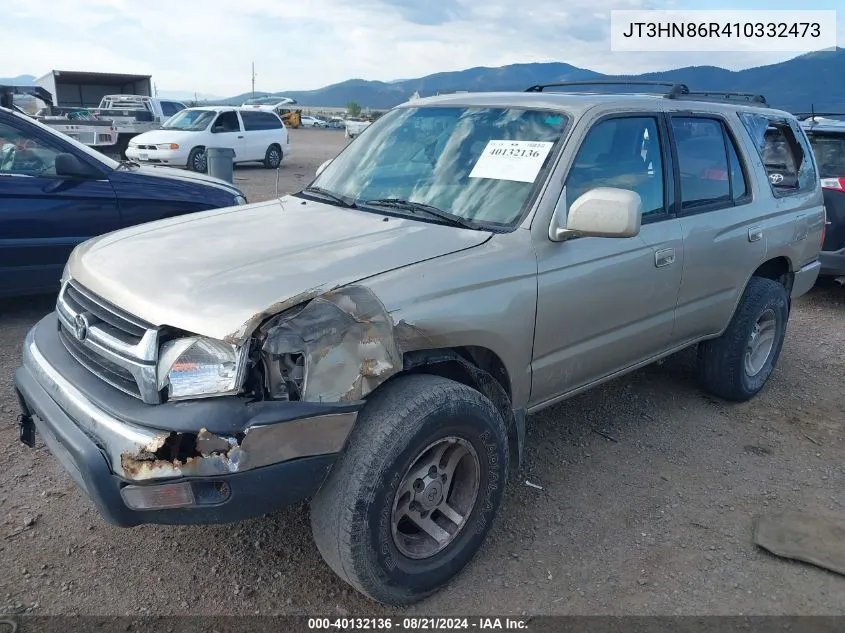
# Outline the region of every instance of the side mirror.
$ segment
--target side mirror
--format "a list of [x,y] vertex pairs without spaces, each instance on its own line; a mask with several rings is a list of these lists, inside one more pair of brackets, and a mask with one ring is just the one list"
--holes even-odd
[[221,125],[214,125],[211,130],[211,133],[219,133],[224,131],[224,127]]
[[103,178],[103,174],[95,168],[82,161],[74,155],[69,153],[59,153],[55,159],[55,171],[57,176],[72,178],[87,179],[98,179]]
[[321,164],[317,169],[316,172],[316,176],[319,176],[328,166],[333,160],[334,159],[329,159]]
[[[637,193],[626,189],[600,187],[586,191],[569,206],[568,214],[564,203],[559,204],[554,213],[549,232],[550,239],[554,241],[562,241],[572,237],[599,237],[624,238],[637,236],[640,230],[642,210],[641,198]],[[565,193],[560,198],[565,201]]]

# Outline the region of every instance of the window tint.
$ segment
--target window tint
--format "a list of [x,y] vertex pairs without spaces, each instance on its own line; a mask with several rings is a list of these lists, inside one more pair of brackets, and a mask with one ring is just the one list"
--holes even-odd
[[681,193],[682,209],[705,205],[732,202],[730,172],[723,128],[719,120],[695,117],[672,117],[672,127],[677,151]]
[[166,101],[162,101],[160,104],[163,115],[168,117],[172,116],[178,112],[183,109],[180,104],[173,102]]
[[241,115],[244,125],[244,129],[247,131],[266,130],[279,129],[284,126],[277,116],[271,113],[265,112],[243,111]]
[[220,132],[236,132],[241,130],[240,124],[236,112],[232,111],[220,113],[212,127],[212,129]]
[[753,140],[766,169],[772,189],[776,195],[783,195],[814,187],[817,179],[815,167],[804,133],[795,125],[783,120],[756,113],[741,113],[740,117]]
[[36,138],[27,132],[0,122],[0,176],[7,174],[38,176],[55,176],[55,160],[60,151]]
[[652,117],[622,117],[604,120],[595,125],[588,133],[580,147],[566,181],[567,203],[570,204],[587,191],[599,187],[615,187],[631,190],[641,195],[643,215],[658,213],[664,211],[664,172],[657,119]]

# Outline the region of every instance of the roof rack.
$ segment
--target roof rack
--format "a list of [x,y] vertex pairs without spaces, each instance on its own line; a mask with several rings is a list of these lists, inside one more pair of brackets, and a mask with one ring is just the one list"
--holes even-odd
[[686,100],[716,102],[731,102],[735,101],[758,104],[768,106],[768,103],[764,95],[760,94],[743,92],[703,91],[692,91],[678,96],[673,96],[667,95],[667,98]]
[[543,84],[536,84],[526,89],[525,92],[543,92],[545,88],[554,87],[593,86],[605,86],[614,85],[664,87],[668,87],[669,91],[663,95],[667,97],[689,93],[689,88],[684,84],[673,82],[651,81],[611,80],[590,80],[586,81],[562,82]]

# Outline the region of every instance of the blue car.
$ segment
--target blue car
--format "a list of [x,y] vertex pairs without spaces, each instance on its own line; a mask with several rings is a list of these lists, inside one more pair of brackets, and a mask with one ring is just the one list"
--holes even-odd
[[92,237],[125,227],[165,218],[209,209],[246,204],[246,198],[240,190],[226,182],[200,174],[162,167],[143,167],[128,161],[118,162],[18,112],[0,106],[0,297],[57,292],[62,271],[72,249],[79,243]]

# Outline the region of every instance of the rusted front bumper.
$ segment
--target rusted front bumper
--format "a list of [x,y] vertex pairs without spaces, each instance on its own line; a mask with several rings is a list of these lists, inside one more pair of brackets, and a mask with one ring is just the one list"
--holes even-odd
[[[255,402],[231,397],[149,406],[106,385],[76,362],[59,340],[55,315],[48,315],[31,329],[24,344],[23,365],[15,372],[15,383],[23,408],[22,420],[33,422],[40,437],[78,485],[90,496],[102,515],[112,523],[128,526],[144,523],[217,523],[243,519],[309,498],[318,490],[350,435],[361,403],[328,404],[285,402]],[[196,503],[188,507],[138,510],[127,505],[121,491],[128,486],[154,486],[189,482]]]

